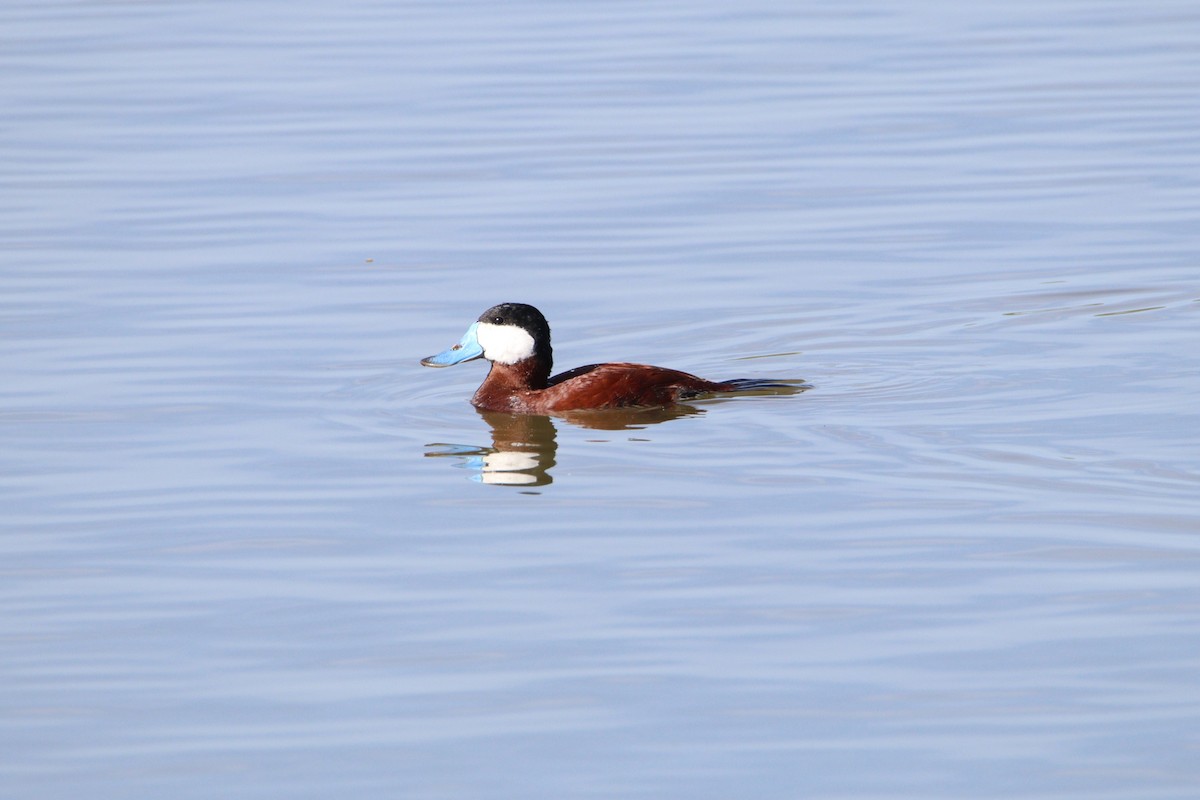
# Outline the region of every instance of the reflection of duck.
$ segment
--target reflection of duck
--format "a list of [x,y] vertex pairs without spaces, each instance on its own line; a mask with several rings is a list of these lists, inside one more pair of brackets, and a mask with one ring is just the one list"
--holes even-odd
[[[461,459],[460,465],[477,472],[476,479],[484,483],[505,485],[538,486],[552,483],[550,471],[556,464],[557,430],[551,417],[542,415],[482,411],[478,412],[492,429],[492,447],[435,443],[428,445],[427,457],[449,457]],[[703,413],[699,408],[678,404],[668,407],[595,410],[567,412],[561,416],[567,421],[582,427],[605,430],[640,429],[676,418]]]
[[797,391],[805,387],[796,384],[754,380],[710,381],[676,370],[633,363],[610,363],[582,366],[551,377],[552,353],[549,324],[537,309],[526,304],[504,303],[488,309],[468,329],[458,344],[440,354],[421,360],[425,366],[444,367],[483,357],[491,363],[490,371],[471,401],[478,409],[532,415],[592,409],[607,409],[643,406],[666,406],[705,394],[751,390],[778,390]]
[[480,411],[492,430],[492,447],[481,447],[441,444],[428,445],[440,449],[426,453],[427,457],[458,457],[464,459],[463,466],[478,472],[477,479],[485,483],[507,485],[538,486],[551,483],[550,469],[555,465],[557,431],[549,416],[523,415]]

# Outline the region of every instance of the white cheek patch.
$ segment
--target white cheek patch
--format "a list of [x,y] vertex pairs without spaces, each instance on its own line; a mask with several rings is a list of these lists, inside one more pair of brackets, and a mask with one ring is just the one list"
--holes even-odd
[[534,353],[535,342],[532,336],[522,328],[509,325],[497,325],[480,322],[477,329],[477,340],[483,349],[485,358],[496,363],[512,365],[531,357]]

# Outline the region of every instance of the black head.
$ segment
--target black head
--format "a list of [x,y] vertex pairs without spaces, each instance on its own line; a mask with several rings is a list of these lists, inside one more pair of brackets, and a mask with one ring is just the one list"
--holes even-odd
[[518,303],[501,303],[490,308],[478,317],[478,322],[491,324],[500,326],[509,325],[520,327],[530,333],[535,340],[543,339],[548,341],[550,337],[550,331],[549,326],[545,318],[539,310],[531,305]]
[[485,338],[488,334],[487,328],[491,328],[493,333],[501,333],[503,328],[517,328],[527,333],[533,340],[533,355],[549,370],[552,364],[551,334],[549,324],[539,310],[531,305],[519,303],[502,303],[487,309],[477,320],[480,326],[480,335]]

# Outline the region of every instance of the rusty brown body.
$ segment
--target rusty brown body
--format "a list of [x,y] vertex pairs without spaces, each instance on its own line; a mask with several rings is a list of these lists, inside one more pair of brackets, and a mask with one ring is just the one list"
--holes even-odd
[[682,371],[647,365],[619,362],[589,365],[572,369],[550,378],[545,365],[533,360],[510,365],[493,363],[487,377],[472,398],[472,404],[481,410],[539,414],[576,410],[669,405],[701,394],[732,390],[731,384],[706,380]]

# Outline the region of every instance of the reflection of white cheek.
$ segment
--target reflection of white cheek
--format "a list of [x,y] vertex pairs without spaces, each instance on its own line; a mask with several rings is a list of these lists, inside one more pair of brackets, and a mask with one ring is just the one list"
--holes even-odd
[[480,479],[485,484],[518,485],[536,482],[536,476],[525,471],[536,469],[538,465],[538,460],[535,454],[516,451],[499,451],[484,456]]
[[534,351],[534,339],[528,332],[518,327],[506,325],[495,325],[487,323],[479,323],[476,334],[477,340],[484,351],[484,358],[502,364],[514,364],[532,356]]
[[518,451],[498,451],[485,455],[483,461],[483,471],[513,471],[533,469],[538,466],[537,454]]

